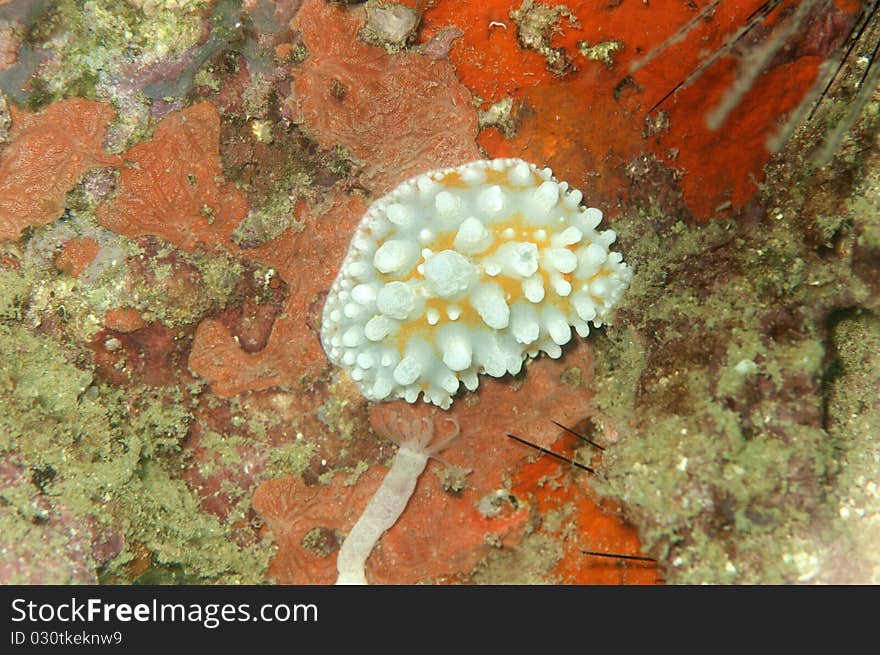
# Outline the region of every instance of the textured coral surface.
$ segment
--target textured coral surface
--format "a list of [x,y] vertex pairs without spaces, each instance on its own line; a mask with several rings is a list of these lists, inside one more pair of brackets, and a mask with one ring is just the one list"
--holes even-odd
[[[446,413],[435,409],[431,415],[455,417],[461,427],[461,436],[428,467],[401,519],[383,538],[380,547],[368,562],[368,576],[374,582],[412,583],[470,571],[489,551],[515,545],[527,530],[535,529],[533,488],[525,484],[518,490],[504,479],[522,466],[530,451],[497,431],[499,425],[515,425],[515,430],[538,444],[550,444],[560,430],[546,419],[548,411],[561,422],[573,423],[590,411],[590,394],[583,389],[557,382],[566,370],[591,371],[593,353],[583,346],[573,350],[565,362],[543,359],[532,364],[524,384],[516,390],[503,381],[487,380],[476,393]],[[331,544],[349,529],[385,473],[382,466],[373,466],[353,483],[337,473],[328,484],[309,486],[298,479],[275,480],[260,487],[254,501],[259,512],[284,540],[272,569],[280,582],[297,583],[309,581],[332,582],[335,578],[334,549],[316,552],[303,543],[304,535],[318,528],[332,535]],[[397,416],[425,410],[399,401],[374,405],[370,413],[375,423],[381,415]],[[529,404],[517,402],[523,394],[533,399]],[[454,540],[437,537],[444,534],[456,534]],[[298,510],[301,505],[309,509],[302,515]]]
[[[479,155],[473,140],[476,130],[476,115],[469,102],[467,91],[458,83],[448,62],[408,53],[393,57],[381,50],[358,43],[355,37],[362,18],[324,3],[307,3],[291,24],[293,29],[300,30],[311,57],[293,72],[294,82],[289,103],[293,120],[302,123],[304,131],[325,147],[340,146],[363,163],[359,180],[379,194],[400,179],[426,169],[476,159]],[[305,226],[304,232],[287,232],[274,242],[251,252],[250,257],[275,268],[291,286],[283,318],[276,323],[266,349],[252,356],[242,352],[227,330],[215,322],[204,323],[198,331],[191,360],[192,369],[209,379],[215,392],[225,395],[282,384],[298,386],[309,382],[327,363],[316,334],[301,318],[317,311],[339,265],[355,225],[366,206],[358,196],[347,197],[338,190],[318,207],[305,209],[299,219]],[[385,136],[392,133],[400,136],[390,139]]]
[[0,240],[15,240],[26,226],[46,224],[56,219],[65,207],[65,197],[87,170],[96,166],[118,165],[118,158],[103,152],[102,141],[113,114],[111,107],[75,98],[52,105],[42,112],[34,114],[12,111],[13,128],[9,136],[11,143],[3,152],[0,161]]
[[[787,45],[749,90],[747,98],[730,115],[721,130],[706,127],[706,111],[716,106],[736,75],[736,58],[724,57],[703,76],[679,88],[708,53],[724,45],[730,34],[761,6],[760,2],[719,3],[711,20],[702,21],[685,37],[648,62],[646,57],[695,17],[694,7],[679,3],[640,6],[594,0],[577,0],[565,3],[500,0],[476,3],[441,2],[427,3],[411,0],[407,3],[424,9],[422,39],[428,39],[450,23],[462,28],[463,35],[449,54],[460,78],[486,106],[506,98],[513,98],[516,135],[507,140],[496,130],[484,130],[478,143],[494,156],[520,156],[531,161],[541,161],[597,199],[596,203],[611,208],[628,187],[627,168],[634,157],[649,151],[684,173],[681,185],[688,207],[697,218],[708,218],[716,207],[727,202],[739,207],[754,195],[769,153],[764,142],[777,131],[779,118],[798,105],[816,78],[818,66],[831,51],[858,3],[844,1],[824,15],[814,15],[804,22],[799,39]],[[620,48],[613,52],[613,67],[585,57],[581,44],[619,43]],[[770,23],[796,3],[784,3]],[[553,67],[554,57],[563,57],[567,65]],[[764,37],[771,28],[765,24],[756,30]],[[746,42],[760,42],[754,32],[746,36]],[[672,96],[655,110],[655,105],[676,88]],[[658,132],[652,127],[658,120],[666,126]],[[630,66],[645,61],[636,72]],[[654,132],[646,143],[644,132]]]
[[233,187],[223,182],[219,159],[220,119],[215,107],[208,103],[200,103],[166,116],[157,127],[152,139],[130,149],[125,155],[119,178],[117,194],[114,199],[101,205],[97,214],[99,222],[105,227],[130,238],[148,234],[159,236],[183,250],[192,251],[198,245],[209,247],[226,243],[232,231],[247,213],[244,197]]
[[398,182],[430,169],[450,166],[480,158],[475,143],[477,120],[469,90],[460,82],[450,61],[430,58],[417,53],[390,54],[357,41],[357,33],[364,21],[360,11],[344,12],[337,7],[306,1],[291,24],[292,29],[301,31],[310,56],[295,72],[289,103],[292,121],[303,124],[303,129],[325,147],[340,145],[368,168],[362,175],[375,195],[383,193]]

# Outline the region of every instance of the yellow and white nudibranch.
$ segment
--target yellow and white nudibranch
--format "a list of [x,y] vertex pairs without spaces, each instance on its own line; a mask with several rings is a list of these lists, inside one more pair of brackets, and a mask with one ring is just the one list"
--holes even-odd
[[477,389],[480,372],[496,377],[519,372],[525,359],[543,352],[556,359],[570,340],[572,326],[581,337],[588,336],[590,322],[599,328],[630,283],[632,272],[619,253],[608,251],[616,236],[613,230],[597,231],[603,212],[581,206],[582,192],[554,179],[551,170],[517,159],[495,159],[429,172],[404,182],[371,205],[361,221],[324,307],[321,338],[330,361],[346,370],[369,400],[401,398],[414,403],[422,393],[424,400],[448,409],[461,383],[469,390]]

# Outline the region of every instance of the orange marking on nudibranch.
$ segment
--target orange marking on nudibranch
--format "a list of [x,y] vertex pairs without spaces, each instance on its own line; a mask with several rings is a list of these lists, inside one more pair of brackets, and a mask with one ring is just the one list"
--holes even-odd
[[439,178],[437,181],[441,183],[445,186],[451,189],[465,189],[470,187],[470,185],[462,179],[461,174],[457,171],[450,171]]

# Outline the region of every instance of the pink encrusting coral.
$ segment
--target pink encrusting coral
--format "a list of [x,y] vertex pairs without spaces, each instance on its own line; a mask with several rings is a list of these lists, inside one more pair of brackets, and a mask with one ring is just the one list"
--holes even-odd
[[363,13],[356,11],[343,11],[332,3],[306,0],[290,26],[301,31],[310,56],[296,71],[288,106],[293,120],[300,125],[323,147],[344,146],[356,159],[367,164],[365,176],[381,194],[401,180],[429,169],[458,164],[481,157],[475,142],[478,121],[470,92],[460,82],[450,61],[412,52],[403,52],[391,55],[380,48],[367,45],[357,38],[363,22]]
[[66,195],[90,168],[101,166],[114,166],[120,163],[119,157],[104,152],[102,145],[103,140],[114,111],[105,104],[74,98],[50,105],[39,113],[29,114],[13,108],[12,119],[11,142],[0,156],[0,241],[16,240],[25,227],[48,224],[59,217],[64,209]]
[[[453,417],[462,431],[437,458],[431,458],[398,522],[384,533],[366,563],[366,579],[373,584],[411,584],[469,572],[494,549],[515,547],[533,526],[536,502],[530,493],[520,493],[511,488],[511,479],[534,452],[498,433],[498,425],[506,425],[538,444],[549,446],[560,433],[548,417],[572,425],[593,411],[591,393],[585,385],[593,378],[593,353],[588,343],[576,343],[560,361],[545,358],[533,361],[521,386],[493,378],[484,379],[479,392],[457,402],[449,412],[421,403],[412,406],[403,401],[378,403],[369,407],[370,422],[378,436],[401,434],[400,426],[410,426],[426,418],[432,420],[439,440],[453,432],[453,424],[444,421]],[[268,574],[283,584],[329,584],[336,578],[336,551],[388,471],[379,460],[356,478],[343,469],[321,482],[289,476],[264,483],[254,493],[254,507],[270,529],[279,549]]]
[[126,236],[158,235],[186,251],[193,251],[198,244],[212,245],[219,242],[234,251],[227,237],[248,212],[244,196],[223,179],[218,154],[220,137],[220,118],[215,107],[208,103],[199,103],[184,110],[172,113],[159,124],[152,140],[132,147],[125,155],[126,166],[121,170],[117,197],[101,205],[98,211],[99,221],[106,227]]

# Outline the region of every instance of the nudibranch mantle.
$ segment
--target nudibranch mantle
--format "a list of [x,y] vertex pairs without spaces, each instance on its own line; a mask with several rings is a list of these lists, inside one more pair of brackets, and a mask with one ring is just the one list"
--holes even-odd
[[586,338],[590,323],[599,328],[630,283],[632,272],[619,253],[608,250],[617,237],[613,230],[597,231],[603,212],[582,206],[582,192],[554,179],[551,170],[517,159],[479,160],[453,168],[431,171],[404,182],[370,206],[360,223],[323,309],[321,340],[330,361],[346,370],[367,399],[377,401],[403,398],[412,404],[421,394],[426,401],[447,409],[460,385],[475,391],[481,372],[496,377],[519,372],[525,359],[543,352],[557,359],[574,331]]

